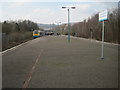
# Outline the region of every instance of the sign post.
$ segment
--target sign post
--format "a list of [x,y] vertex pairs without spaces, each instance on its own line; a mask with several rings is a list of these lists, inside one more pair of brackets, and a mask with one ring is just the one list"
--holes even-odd
[[102,50],[101,55],[101,59],[104,59],[104,55],[103,57],[104,53],[104,21],[101,22],[103,22],[102,33]]
[[104,59],[104,28],[105,30],[104,25],[104,21],[108,19],[108,11],[106,10],[104,11],[99,13],[99,21],[102,21],[102,42],[101,55],[101,59]]

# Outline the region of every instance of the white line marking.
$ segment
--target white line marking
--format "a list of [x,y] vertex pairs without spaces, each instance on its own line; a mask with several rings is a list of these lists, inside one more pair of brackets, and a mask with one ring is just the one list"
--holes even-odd
[[[26,42],[13,47],[4,51],[0,52],[0,54],[3,54],[14,49],[18,48],[19,47],[32,41],[36,39],[32,39],[33,40],[30,40]],[[37,39],[39,38],[35,38]]]
[[[81,40],[86,40],[90,41],[91,39],[88,39],[79,37],[75,37],[71,36],[72,38],[83,39]],[[116,45],[119,46],[120,44],[111,43],[107,42],[103,42],[106,44],[112,45]],[[92,42],[93,41],[98,43],[102,43],[102,41],[100,41],[92,39]]]

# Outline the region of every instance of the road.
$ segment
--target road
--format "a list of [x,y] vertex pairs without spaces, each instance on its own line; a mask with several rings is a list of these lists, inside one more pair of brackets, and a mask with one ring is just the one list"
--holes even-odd
[[41,37],[33,40],[21,46],[7,52],[3,53],[2,59],[3,71],[3,88],[55,88],[117,88],[118,86],[118,46],[114,45],[105,44],[104,55],[105,59],[103,60],[100,59],[101,53],[101,43],[100,43],[93,41],[76,38],[71,38],[71,42],[69,44],[67,41],[67,37],[65,36],[48,36],[44,37]]

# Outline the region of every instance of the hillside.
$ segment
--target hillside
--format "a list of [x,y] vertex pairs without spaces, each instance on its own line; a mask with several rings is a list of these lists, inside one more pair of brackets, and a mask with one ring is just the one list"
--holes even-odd
[[51,30],[49,29],[54,28],[58,25],[52,24],[38,24],[40,23],[36,24],[41,28],[45,30]]

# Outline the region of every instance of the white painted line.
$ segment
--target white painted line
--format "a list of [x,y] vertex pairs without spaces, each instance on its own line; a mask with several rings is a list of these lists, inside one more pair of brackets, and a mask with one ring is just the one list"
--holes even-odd
[[[119,46],[120,44],[111,43],[107,42],[103,42],[106,44],[110,45],[114,45]],[[98,43],[102,43],[102,41],[94,40],[92,40]]]
[[[4,51],[0,52],[0,54],[3,54],[14,49],[19,47],[32,41],[36,39],[32,39],[33,40],[30,40],[21,44],[18,45],[11,48]],[[35,38],[37,39],[39,38]]]
[[[75,38],[83,40],[87,40],[90,41],[91,39],[90,39],[79,37],[70,36],[71,38]],[[111,43],[107,42],[103,42],[106,44],[113,45],[120,46],[120,44]],[[102,43],[102,41],[97,41],[99,40],[92,39],[92,40],[93,42]],[[63,36],[67,37],[67,35],[60,35]]]
[[[91,39],[88,39],[80,37],[76,37],[70,36],[73,38],[81,39],[82,40],[86,40],[90,41]],[[103,42],[106,44],[112,45],[116,45],[119,46],[120,44],[111,43],[107,42]],[[93,41],[98,43],[102,43],[102,41],[100,41],[92,39],[92,42]]]
[[28,41],[24,43],[18,45],[6,50],[1,52],[0,53],[2,53],[2,54],[9,51],[19,47],[25,44],[26,44],[32,40]]

